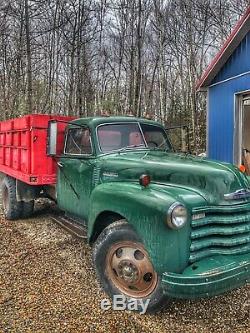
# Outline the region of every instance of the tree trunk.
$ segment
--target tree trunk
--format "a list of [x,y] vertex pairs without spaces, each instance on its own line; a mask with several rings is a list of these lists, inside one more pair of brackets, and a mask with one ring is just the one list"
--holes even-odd
[[26,41],[26,47],[27,67],[27,90],[28,112],[31,113],[33,112],[33,104],[32,79],[32,70],[31,51],[30,31],[30,28],[29,8],[28,0],[25,0],[25,21]]

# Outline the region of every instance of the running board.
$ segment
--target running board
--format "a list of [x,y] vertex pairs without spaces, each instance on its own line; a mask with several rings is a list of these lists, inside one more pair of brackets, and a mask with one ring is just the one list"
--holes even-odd
[[66,216],[59,215],[57,216],[51,216],[52,220],[54,221],[62,227],[67,231],[81,239],[87,239],[87,230],[85,226],[81,223],[78,222],[78,220],[76,220],[70,217]]

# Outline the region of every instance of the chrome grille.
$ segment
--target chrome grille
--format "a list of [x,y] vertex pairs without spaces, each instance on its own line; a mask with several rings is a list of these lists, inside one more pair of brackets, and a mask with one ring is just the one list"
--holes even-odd
[[191,234],[190,257],[189,259],[191,263],[195,262],[209,256],[218,255],[243,254],[250,251],[250,211],[244,212],[236,212],[228,213],[222,212],[211,211],[205,212],[205,216],[196,220],[192,220],[191,227]]

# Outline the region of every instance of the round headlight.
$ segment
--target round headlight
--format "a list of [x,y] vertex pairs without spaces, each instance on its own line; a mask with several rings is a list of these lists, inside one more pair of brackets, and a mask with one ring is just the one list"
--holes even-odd
[[188,213],[186,208],[185,207],[185,206],[178,202],[172,204],[169,209],[168,211],[167,222],[168,226],[173,229],[177,229],[181,228],[186,224],[187,220]]

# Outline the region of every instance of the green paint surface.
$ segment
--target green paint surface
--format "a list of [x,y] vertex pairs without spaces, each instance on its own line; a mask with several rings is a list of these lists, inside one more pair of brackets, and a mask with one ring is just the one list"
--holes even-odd
[[[197,284],[197,295],[215,294],[233,285],[234,273],[242,268],[242,255],[249,265],[250,255],[250,199],[246,198],[238,200],[225,200],[223,195],[242,189],[249,189],[250,185],[247,177],[231,164],[217,162],[189,155],[150,149],[136,149],[108,154],[104,154],[100,151],[97,138],[97,127],[102,124],[109,123],[137,122],[161,126],[155,122],[143,119],[120,117],[110,118],[88,118],[75,120],[76,124],[85,125],[90,129],[93,148],[93,154],[89,156],[62,156],[60,160],[64,167],[58,171],[57,198],[59,207],[85,221],[88,228],[88,236],[90,240],[96,229],[99,215],[107,212],[119,214],[133,226],[147,249],[156,270],[162,277],[168,293],[172,295],[176,292],[176,297],[187,296],[182,288],[177,288],[191,273],[193,284]],[[177,201],[185,205],[189,213],[188,222],[181,230],[172,230],[166,225],[167,212],[170,206]],[[213,279],[205,282],[195,275],[190,268],[195,263],[199,263],[199,272],[209,276],[214,259],[216,268],[221,267],[221,272],[226,272],[226,285],[222,287],[219,282]],[[151,182],[149,186],[145,188],[139,185],[139,177],[143,174],[150,174]],[[249,269],[244,270],[244,274],[239,273],[238,285],[243,284],[249,275]],[[230,261],[235,268],[230,279]],[[206,289],[203,293],[202,286]],[[193,288],[192,293],[196,294]]]

